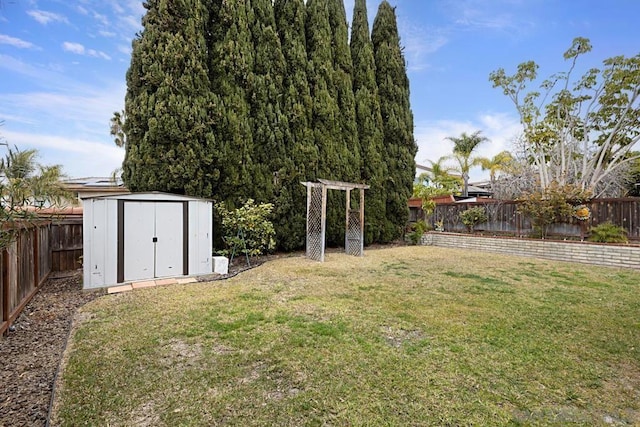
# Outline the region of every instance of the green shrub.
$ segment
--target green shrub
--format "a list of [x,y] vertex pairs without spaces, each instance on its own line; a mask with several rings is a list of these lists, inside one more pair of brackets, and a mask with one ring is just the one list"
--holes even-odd
[[273,224],[269,219],[273,210],[273,205],[269,203],[256,205],[253,199],[249,199],[242,207],[234,210],[228,210],[222,202],[215,205],[222,219],[223,239],[227,248],[220,253],[227,256],[234,254],[246,254],[250,256],[256,256],[275,249],[275,233]]
[[471,233],[476,225],[487,221],[488,219],[484,206],[477,206],[461,212],[459,215],[463,223],[467,228]]
[[413,245],[417,245],[420,241],[421,238],[426,231],[427,230],[427,226],[425,222],[423,221],[418,221],[412,225],[412,231],[409,235],[410,240]]
[[612,243],[627,243],[628,241],[627,235],[625,230],[621,227],[617,226],[610,222],[605,222],[590,228],[590,236],[588,240],[593,242]]
[[534,229],[542,238],[546,238],[548,228],[551,224],[559,222],[567,222],[574,213],[574,204],[581,203],[588,198],[590,194],[573,185],[560,185],[553,181],[544,191],[536,191],[526,195],[520,199],[520,203],[518,207],[518,212],[530,219]]

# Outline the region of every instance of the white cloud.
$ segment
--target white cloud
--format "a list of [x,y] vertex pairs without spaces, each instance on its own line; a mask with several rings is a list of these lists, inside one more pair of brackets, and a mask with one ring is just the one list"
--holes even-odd
[[404,47],[405,56],[408,70],[416,72],[429,68],[427,60],[428,55],[434,53],[447,44],[448,39],[444,32],[440,30],[432,29],[428,31],[421,27],[413,26],[409,23],[399,22],[399,31],[401,35],[401,43]]
[[90,49],[86,51],[89,56],[102,58],[106,60],[111,60],[111,57],[105,53],[101,51],[97,51],[93,49]]
[[142,2],[137,0],[121,0],[112,2],[111,6],[115,12],[117,24],[120,33],[129,34],[133,35],[134,34],[141,29],[141,18],[146,12]]
[[22,149],[36,148],[40,153],[40,161],[44,164],[61,164],[68,175],[73,177],[88,176],[108,176],[112,171],[120,166],[124,155],[123,149],[116,147],[109,133],[109,121],[114,111],[121,111],[126,89],[125,83],[120,81],[93,87],[71,81],[61,82],[47,74],[57,87],[46,92],[6,93],[0,100],[0,116],[7,121],[1,132],[11,146],[16,145]]
[[[517,118],[512,115],[504,113],[485,113],[477,115],[472,121],[438,120],[440,121],[416,123],[414,134],[418,147],[418,152],[416,156],[416,164],[430,165],[428,161],[436,161],[441,157],[451,155],[453,148],[453,143],[445,138],[449,137],[458,137],[462,132],[471,133],[481,130],[483,135],[490,140],[478,146],[475,155],[490,158],[504,150],[510,150],[513,139],[521,132],[521,126]],[[483,172],[479,167],[470,172],[472,182],[488,178],[488,172]]]
[[70,42],[64,42],[62,45],[63,50],[66,51],[77,54],[83,55],[85,52],[85,48],[82,44]]
[[0,34],[0,44],[6,44],[19,48],[32,48],[35,46],[30,42],[26,41],[6,35],[2,34]]
[[24,132],[2,131],[10,145],[15,145],[22,149],[37,149],[39,153],[38,161],[43,164],[48,165],[58,164],[63,166],[63,172],[71,177],[96,176],[109,176],[112,171],[120,167],[124,158],[124,150],[112,144],[87,139],[62,137],[54,135]]
[[507,32],[512,35],[519,35],[536,25],[527,18],[531,14],[526,12],[532,7],[533,1],[526,2],[507,0],[457,0],[449,2],[451,18],[454,24],[458,27],[472,30],[487,31],[487,30],[494,31]]
[[118,45],[117,47],[118,51],[126,55],[130,55],[132,52],[132,50],[131,45]]
[[96,12],[93,12],[93,17],[103,25],[105,26],[109,26],[110,23],[109,22],[108,18],[104,15],[100,14]]
[[41,10],[30,10],[26,13],[38,22],[44,25],[46,25],[51,22],[69,23],[68,19],[64,16],[53,12],[49,12]]
[[141,16],[127,15],[125,16],[120,16],[119,19],[121,26],[125,28],[125,29],[133,34],[138,31],[142,28],[141,21]]
[[42,128],[55,126],[64,127],[76,127],[76,133],[82,132],[88,135],[103,136],[108,134],[108,124],[113,111],[121,110],[126,90],[125,82],[117,82],[116,84],[106,85],[98,89],[94,87],[88,87],[80,85],[66,87],[63,92],[29,92],[14,94],[9,93],[4,95],[0,101],[0,115],[11,114],[18,116],[28,117]]
[[99,31],[99,34],[104,37],[115,37],[116,35],[116,33],[114,32],[104,30],[100,30],[102,31]]
[[27,77],[34,78],[43,81],[51,81],[50,79],[54,77],[54,75],[46,70],[39,68],[8,55],[0,54],[0,67]]
[[87,55],[93,57],[101,58],[107,60],[111,60],[110,56],[103,52],[92,49],[86,49],[82,44],[71,42],[64,42],[62,45],[63,50],[76,54],[81,55]]

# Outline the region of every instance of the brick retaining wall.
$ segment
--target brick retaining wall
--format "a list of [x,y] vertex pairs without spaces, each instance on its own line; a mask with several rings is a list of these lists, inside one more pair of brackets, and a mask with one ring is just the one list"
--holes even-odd
[[640,269],[640,246],[619,246],[579,242],[508,238],[490,237],[441,232],[430,232],[422,236],[421,245],[430,245],[443,247],[462,248],[493,252],[563,261],[618,267]]

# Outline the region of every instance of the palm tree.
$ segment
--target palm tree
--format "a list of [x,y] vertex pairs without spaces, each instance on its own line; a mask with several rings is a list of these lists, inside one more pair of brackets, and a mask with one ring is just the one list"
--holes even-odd
[[4,158],[0,159],[0,201],[3,213],[12,212],[25,212],[18,208],[25,206],[32,205],[54,204],[58,204],[67,199],[69,195],[62,185],[61,180],[64,176],[60,165],[44,166],[36,163],[37,150],[29,150],[9,149]]
[[482,131],[477,131],[469,135],[465,132],[462,133],[460,137],[448,137],[446,138],[454,143],[453,155],[450,157],[457,161],[459,165],[459,170],[462,175],[463,181],[463,196],[468,197],[468,187],[469,171],[471,167],[481,165],[479,158],[472,158],[471,156],[473,152],[479,144],[488,140],[488,138],[480,135]]
[[514,161],[513,157],[509,151],[505,150],[497,154],[491,159],[487,158],[479,158],[480,164],[483,170],[489,170],[491,183],[493,186],[497,172],[504,171],[509,168],[509,167]]
[[442,156],[437,161],[427,160],[430,164],[430,166],[426,168],[428,170],[419,175],[419,180],[427,185],[430,185],[434,187],[441,187],[443,181],[447,181],[451,176],[450,173],[456,169],[444,164],[444,162],[450,158],[447,156]]

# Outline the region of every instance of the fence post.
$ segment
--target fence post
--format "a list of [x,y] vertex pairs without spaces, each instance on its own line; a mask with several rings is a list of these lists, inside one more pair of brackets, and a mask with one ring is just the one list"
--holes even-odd
[[11,281],[9,277],[9,271],[8,252],[7,248],[3,248],[0,255],[2,259],[2,293],[2,323],[8,322],[10,314],[9,299],[9,287]]
[[32,232],[33,234],[33,252],[34,266],[33,277],[34,289],[39,287],[39,249],[38,251],[39,234],[40,224],[39,226],[34,227]]

